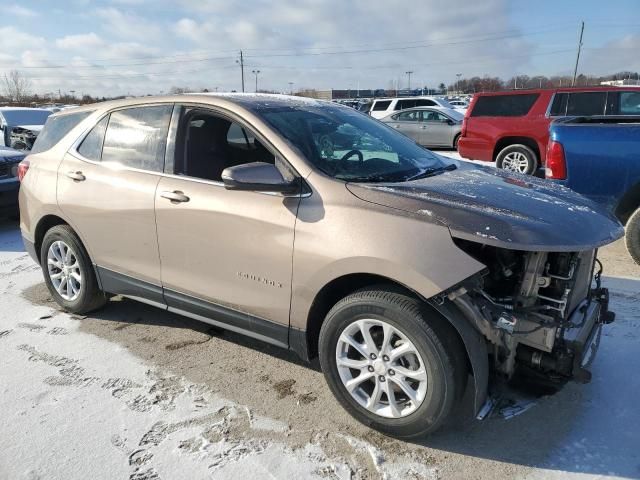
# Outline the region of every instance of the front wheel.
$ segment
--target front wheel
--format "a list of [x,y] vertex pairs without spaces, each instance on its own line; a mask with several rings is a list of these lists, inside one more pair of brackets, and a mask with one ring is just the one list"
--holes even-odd
[[499,152],[496,158],[496,166],[498,168],[513,172],[530,175],[534,173],[537,167],[538,161],[536,153],[528,146],[520,144],[514,144],[506,147]]
[[43,238],[40,257],[46,284],[55,301],[66,310],[74,313],[83,314],[103,306],[106,301],[106,296],[100,291],[92,264],[86,251],[77,235],[68,225],[57,225],[48,230]]
[[463,388],[466,371],[463,353],[455,331],[440,317],[426,309],[425,305],[410,296],[380,288],[359,291],[343,299],[332,308],[321,328],[319,343],[320,363],[330,389],[342,406],[358,421],[386,434],[401,438],[418,437],[434,431],[446,420]]
[[625,228],[625,241],[627,249],[630,255],[637,264],[640,265],[640,208],[638,208],[631,216],[628,221]]

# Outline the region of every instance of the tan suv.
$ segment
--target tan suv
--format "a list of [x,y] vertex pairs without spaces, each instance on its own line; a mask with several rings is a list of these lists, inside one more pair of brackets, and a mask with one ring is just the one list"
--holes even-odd
[[389,127],[353,109],[319,101],[278,96],[205,94],[125,100],[86,106],[51,116],[31,153],[21,165],[21,227],[26,248],[43,269],[46,283],[54,299],[69,312],[88,312],[101,306],[117,293],[295,351],[305,360],[318,357],[328,383],[339,402],[358,420],[385,433],[405,438],[423,435],[442,424],[469,385],[475,411],[483,416],[490,385],[516,378],[557,387],[571,379],[586,381],[602,324],[613,320],[596,257],[596,249],[623,235],[617,220],[581,196],[544,181],[447,159],[422,148]]

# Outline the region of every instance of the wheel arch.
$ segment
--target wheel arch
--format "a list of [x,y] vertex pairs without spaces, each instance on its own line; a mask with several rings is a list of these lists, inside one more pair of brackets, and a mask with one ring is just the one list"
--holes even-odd
[[366,273],[351,273],[336,278],[327,283],[316,295],[311,305],[307,319],[307,327],[303,335],[291,339],[292,348],[307,360],[312,360],[318,357],[318,341],[321,327],[329,311],[339,300],[363,288],[377,286],[385,286],[394,291],[406,294],[421,301],[427,309],[445,320],[457,337],[465,352],[467,365],[472,376],[474,392],[474,414],[476,414],[485,401],[487,394],[489,369],[488,364],[488,353],[485,341],[481,334],[454,308],[440,308],[411,288],[393,279],[381,275]]
[[511,145],[518,144],[522,144],[532,149],[535,154],[536,153],[538,166],[541,164],[541,153],[540,148],[536,140],[530,137],[524,136],[506,136],[499,139],[496,143],[494,147],[492,155],[493,161],[496,161],[498,154],[505,148]]
[[625,225],[636,209],[640,208],[640,181],[639,181],[634,185],[622,196],[615,209],[615,216]]
[[69,223],[65,220],[59,216],[54,214],[48,214],[39,219],[34,232],[34,243],[36,254],[40,255],[41,248],[42,246],[42,242],[47,231],[53,227],[57,225],[69,225]]

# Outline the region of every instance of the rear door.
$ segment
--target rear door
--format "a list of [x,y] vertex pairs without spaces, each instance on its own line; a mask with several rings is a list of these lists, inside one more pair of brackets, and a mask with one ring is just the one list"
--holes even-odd
[[167,175],[160,180],[155,199],[157,227],[165,299],[171,309],[193,313],[279,344],[287,345],[294,231],[299,197],[285,197],[279,194],[227,190],[221,179],[223,168],[257,161],[275,163],[284,175],[290,174],[275,150],[240,120],[204,107],[185,107],[177,131],[174,163],[167,165]]
[[408,136],[421,145],[424,144],[424,132],[420,120],[420,112],[416,110],[408,110],[397,113],[392,117],[393,121],[390,123],[394,128]]
[[448,122],[449,118],[441,113],[434,110],[424,110],[420,112],[421,114],[421,126],[422,128],[424,145],[435,146],[448,146],[453,144],[451,133],[451,127]]
[[103,286],[108,292],[136,294],[136,290],[127,290],[126,284],[132,285],[135,279],[144,282],[152,298],[161,303],[160,268],[154,210],[154,194],[163,169],[167,134],[173,107],[172,103],[163,105],[139,106],[116,110],[105,116],[66,154],[58,170],[58,204],[84,242],[94,262],[98,265]]

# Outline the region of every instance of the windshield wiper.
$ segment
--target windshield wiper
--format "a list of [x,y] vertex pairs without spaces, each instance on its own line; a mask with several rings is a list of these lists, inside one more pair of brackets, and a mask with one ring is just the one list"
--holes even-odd
[[452,163],[443,167],[428,168],[423,171],[422,172],[407,179],[407,181],[417,180],[420,179],[425,178],[441,173],[445,171],[452,171],[457,169],[457,165]]

